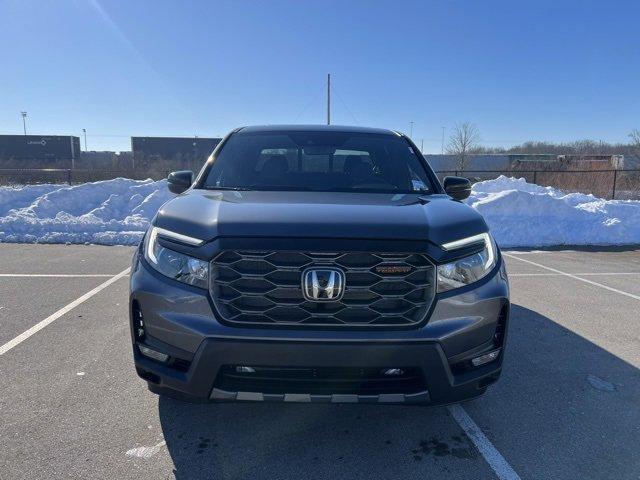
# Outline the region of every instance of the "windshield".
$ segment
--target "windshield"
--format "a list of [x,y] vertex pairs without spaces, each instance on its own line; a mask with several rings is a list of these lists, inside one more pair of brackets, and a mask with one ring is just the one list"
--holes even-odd
[[308,191],[328,191],[398,193],[434,193],[433,184],[422,161],[417,156],[406,140],[393,134],[379,134],[344,132],[270,132],[240,133],[232,135],[222,148],[206,175],[201,188],[218,189]]

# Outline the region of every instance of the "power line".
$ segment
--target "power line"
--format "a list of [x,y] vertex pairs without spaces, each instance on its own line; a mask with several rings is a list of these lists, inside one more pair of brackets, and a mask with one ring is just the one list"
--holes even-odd
[[356,117],[343,99],[342,97],[339,93],[335,88],[336,87],[332,87],[333,92],[334,92],[344,107],[353,119],[356,124],[359,123]]
[[[315,95],[311,95],[306,103],[302,109],[294,118],[292,123],[296,123],[301,116],[305,113],[310,105],[317,100],[319,95],[317,94]],[[323,86],[323,90],[322,95],[324,96],[325,93],[324,88],[324,84]],[[317,88],[317,86],[313,89]]]

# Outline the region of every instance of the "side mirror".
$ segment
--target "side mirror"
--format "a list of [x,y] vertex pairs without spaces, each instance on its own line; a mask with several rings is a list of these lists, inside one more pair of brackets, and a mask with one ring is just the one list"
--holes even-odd
[[445,192],[453,198],[457,200],[463,200],[469,197],[471,190],[471,182],[466,178],[450,176],[444,177],[443,185]]
[[184,170],[170,173],[167,178],[169,190],[173,193],[178,194],[182,193],[188,189],[192,185],[193,181],[193,172],[189,170]]

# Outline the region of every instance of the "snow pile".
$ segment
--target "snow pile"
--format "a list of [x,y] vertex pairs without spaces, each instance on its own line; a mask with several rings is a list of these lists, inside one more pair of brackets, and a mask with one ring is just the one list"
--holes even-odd
[[164,181],[118,179],[84,184],[78,186],[40,185],[18,187],[0,187],[0,242],[78,243],[113,244],[133,245],[138,243],[152,218],[163,203],[172,197]]
[[482,214],[487,222],[498,244],[504,247],[532,247],[566,245],[617,245],[640,244],[640,201],[620,200],[606,200],[585,194],[577,193],[566,193],[551,187],[543,187],[528,183],[522,178],[518,179],[501,176],[494,180],[479,182],[473,185],[472,192],[467,203]]
[[[81,243],[136,245],[160,206],[172,197],[164,181],[136,181],[121,178],[75,186],[43,185],[19,187],[0,187],[0,242]],[[611,245],[640,244],[640,201],[610,201],[583,194],[568,194],[556,189],[526,183],[524,179],[509,178],[502,176],[497,179],[476,183],[467,202],[484,216],[497,242],[503,247],[533,247],[563,245]]]

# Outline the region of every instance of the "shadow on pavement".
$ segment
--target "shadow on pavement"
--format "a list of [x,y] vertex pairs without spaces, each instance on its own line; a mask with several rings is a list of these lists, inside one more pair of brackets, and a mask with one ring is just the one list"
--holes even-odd
[[[489,437],[497,448],[522,478],[599,479],[606,478],[637,479],[640,472],[640,449],[638,445],[640,430],[640,370],[610,352],[537,312],[518,305],[512,305],[506,363],[500,381],[483,397],[465,406],[470,415]],[[629,335],[639,336],[638,329]],[[603,340],[608,332],[602,332]]]
[[168,398],[159,398],[160,419],[167,447],[174,465],[174,475],[179,480],[238,478],[256,479],[269,478],[295,479],[320,478],[425,478],[446,477],[452,470],[460,472],[455,478],[476,479],[481,471],[481,478],[493,478],[490,470],[473,446],[443,408],[352,405],[315,405],[266,403],[224,404],[187,404]]
[[[495,478],[489,467],[444,408],[352,405],[316,405],[253,403],[239,404],[188,404],[163,397],[159,399],[159,416],[176,478],[182,480],[206,478],[426,478]],[[636,478],[640,468],[637,441],[639,424],[640,374],[636,368],[544,316],[518,305],[513,305],[505,371],[502,378],[484,397],[466,404],[466,409],[522,478]]]

